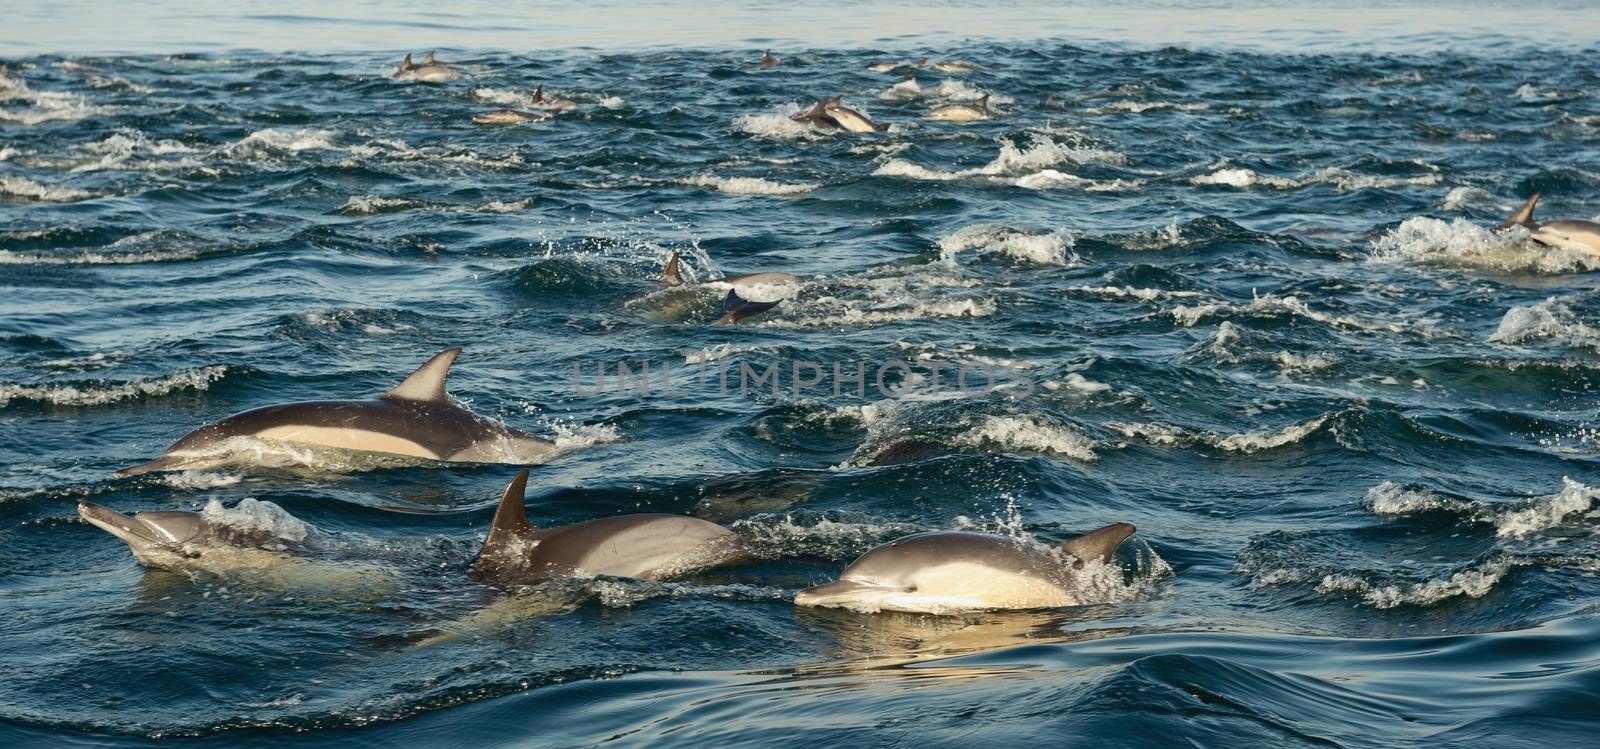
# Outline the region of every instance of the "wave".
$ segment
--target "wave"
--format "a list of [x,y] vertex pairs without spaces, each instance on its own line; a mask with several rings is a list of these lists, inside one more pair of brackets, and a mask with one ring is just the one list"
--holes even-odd
[[23,177],[15,176],[0,176],[0,198],[7,197],[39,202],[73,202],[95,197],[92,193],[77,188],[45,185]]
[[[1033,133],[1031,138],[1024,146],[1005,138],[1000,140],[1000,150],[994,159],[982,166],[958,171],[949,171],[926,167],[900,158],[890,159],[874,171],[874,175],[930,181],[950,181],[979,178],[992,182],[1006,182],[1014,184],[1027,181],[1026,185],[1038,189],[1048,183],[1068,184],[1080,179],[1049,168],[1066,163],[1119,165],[1127,162],[1127,158],[1118,152],[1082,145],[1069,145],[1041,133]],[[1130,185],[1134,183],[1117,181],[1112,183],[1092,183],[1103,185]]]
[[956,444],[980,448],[1000,448],[1001,450],[1047,454],[1088,462],[1098,460],[1092,440],[1064,425],[1052,423],[1038,416],[986,416],[982,422],[956,438]]
[[1488,342],[1508,345],[1523,344],[1536,340],[1547,339],[1558,341],[1570,347],[1600,351],[1600,329],[1579,320],[1571,306],[1571,300],[1558,297],[1551,297],[1535,305],[1511,307],[1502,318],[1496,329],[1488,338]]
[[941,239],[938,244],[943,262],[953,267],[957,253],[975,250],[1006,255],[1015,259],[1046,265],[1076,265],[1079,259],[1071,250],[1075,239],[1064,230],[1042,233],[1030,233],[1000,224],[975,224],[961,228]]
[[1156,446],[1186,447],[1200,445],[1227,452],[1252,454],[1301,443],[1327,425],[1333,414],[1324,414],[1314,418],[1276,428],[1266,428],[1238,433],[1192,430],[1177,426],[1160,423],[1107,422],[1106,426],[1122,435],[1126,439],[1137,439]]
[[152,378],[122,382],[94,381],[89,382],[30,385],[11,383],[0,383],[0,408],[4,408],[15,402],[71,407],[96,406],[163,396],[183,392],[204,392],[236,370],[228,365],[215,365]]
[[1534,534],[1562,527],[1576,516],[1585,515],[1600,502],[1600,490],[1563,476],[1563,488],[1557,493],[1508,507],[1487,502],[1449,497],[1427,489],[1409,488],[1387,481],[1367,491],[1361,503],[1376,515],[1393,517],[1432,512],[1442,512],[1455,515],[1465,522],[1494,525],[1498,538],[1523,539]]
[[682,184],[710,189],[733,195],[796,195],[808,193],[821,186],[817,184],[799,183],[784,184],[757,177],[722,177],[709,174],[705,174],[683,180]]

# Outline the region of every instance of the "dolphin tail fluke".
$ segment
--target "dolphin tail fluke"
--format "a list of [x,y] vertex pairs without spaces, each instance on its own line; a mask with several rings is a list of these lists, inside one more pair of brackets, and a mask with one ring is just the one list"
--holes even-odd
[[441,352],[425,363],[398,385],[382,397],[388,400],[404,400],[426,402],[449,402],[445,387],[450,368],[463,349],[456,347]]
[[665,286],[673,287],[685,284],[680,272],[680,254],[677,252],[673,252],[664,267],[661,282]]
[[160,458],[149,462],[118,470],[113,473],[114,478],[123,478],[151,472],[175,470],[182,466],[186,461],[182,458],[169,455],[165,455]]
[[1515,226],[1523,226],[1529,229],[1536,229],[1537,225],[1533,220],[1533,215],[1537,204],[1541,197],[1541,193],[1536,192],[1529,198],[1522,205],[1507,221],[1495,227],[1495,231],[1503,231]]
[[713,324],[732,324],[767,311],[778,305],[779,301],[767,302],[752,302],[739,297],[736,291],[730,290],[724,301],[725,314]]
[[1084,535],[1061,542],[1056,548],[1082,562],[1094,560],[1108,563],[1116,549],[1136,531],[1135,525],[1127,523],[1117,523],[1099,529]]

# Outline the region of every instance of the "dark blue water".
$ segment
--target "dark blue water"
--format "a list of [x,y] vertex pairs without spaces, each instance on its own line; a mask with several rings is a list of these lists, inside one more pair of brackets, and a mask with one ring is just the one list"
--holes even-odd
[[[762,45],[525,53],[441,50],[470,76],[437,86],[389,80],[400,53],[202,53],[12,57],[0,83],[0,743],[9,745],[276,744],[520,746],[671,745],[1545,746],[1588,742],[1600,699],[1597,402],[1600,379],[1600,258],[1485,232],[1536,191],[1547,219],[1600,215],[1600,70],[1593,47],[1546,49],[1476,36],[1442,50],[1297,52],[1048,40],[793,46],[775,70],[749,71]],[[533,470],[529,512],[542,525],[641,511],[688,513],[731,525],[765,559],[671,583],[577,581],[508,600],[466,578],[510,466],[356,465],[318,458],[112,480],[199,424],[265,403],[380,394],[438,349],[459,345],[451,392],[476,410],[560,442],[562,454]],[[1120,520],[1140,527],[1089,605],[1066,610],[939,617],[795,609],[789,599],[879,542],[916,530],[971,528],[1058,538]],[[313,529],[319,569],[299,576],[182,575],[140,568],[122,543],[76,518],[84,498],[125,511],[214,506],[239,521],[290,523],[242,500],[270,501]],[[867,394],[739,392],[691,382],[677,395],[574,391],[573,368],[616,362],[788,367],[795,361],[1009,366],[1032,392]],[[715,292],[658,292],[660,264],[676,250],[698,277],[769,270],[806,277],[773,312],[728,328]],[[829,94],[894,126],[883,135],[813,133],[785,116]],[[578,105],[547,122],[489,129],[469,122],[540,83]],[[925,56],[978,63],[973,73],[915,70],[918,93],[866,65]],[[920,121],[932,107],[988,93],[1002,117],[965,125]]]

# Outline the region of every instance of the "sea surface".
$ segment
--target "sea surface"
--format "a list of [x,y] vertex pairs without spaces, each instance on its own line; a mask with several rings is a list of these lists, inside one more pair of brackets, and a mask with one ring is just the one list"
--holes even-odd
[[[1344,6],[1323,15],[1279,4],[1050,8],[797,4],[508,7],[288,3],[280,8],[80,3],[22,4],[0,37],[0,744],[8,746],[922,746],[1537,747],[1588,745],[1600,726],[1600,258],[1488,231],[1538,191],[1541,218],[1600,219],[1600,14],[1581,5]],[[557,441],[560,454],[532,470],[528,514],[542,526],[642,511],[689,514],[729,525],[758,552],[759,561],[671,582],[581,580],[508,596],[467,578],[511,466],[433,464],[264,449],[261,463],[112,479],[201,424],[268,403],[380,395],[438,350],[463,345],[450,392],[477,411]],[[1112,574],[1085,581],[1078,608],[939,616],[795,608],[791,598],[877,544],[917,530],[973,529],[1053,541],[1121,520],[1138,525]],[[294,539],[316,553],[296,574],[181,574],[143,569],[121,542],[77,518],[80,499],[131,511],[185,508]],[[770,270],[800,275],[769,313],[726,327],[716,286],[661,290],[661,265],[676,251],[693,279]],[[789,117],[829,95],[891,126],[883,133],[821,133]],[[538,84],[574,105],[543,122],[486,128],[473,115],[525,104]],[[466,76],[437,85],[390,79],[400,57],[433,49]],[[596,389],[597,370],[671,368],[674,390]],[[867,368],[864,382],[792,387],[795,362]],[[922,120],[931,108],[988,96],[997,118],[964,124]],[[949,387],[961,368],[1005,372],[999,389]],[[781,387],[738,388],[739,374],[772,366]],[[927,57],[976,69],[866,68]],[[782,64],[753,68],[768,47]]]

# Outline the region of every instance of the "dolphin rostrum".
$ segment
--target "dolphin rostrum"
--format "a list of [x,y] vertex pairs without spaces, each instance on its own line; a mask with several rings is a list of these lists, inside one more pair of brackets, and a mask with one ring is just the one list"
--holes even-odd
[[414,80],[426,82],[440,82],[458,79],[462,76],[451,66],[435,61],[434,51],[429,51],[421,64],[414,63],[409,52],[405,57],[398,69],[391,75],[392,79]]
[[956,104],[939,106],[923,118],[932,121],[966,122],[989,119],[996,114],[988,105],[990,95],[986,94],[980,98],[970,103]]
[[895,611],[918,613],[947,613],[980,609],[1027,609],[1069,606],[1081,603],[1074,594],[1073,577],[1089,563],[1109,564],[1117,547],[1136,531],[1132,524],[1117,523],[1049,547],[1004,536],[967,532],[930,532],[911,535],[874,548],[849,565],[837,581],[802,590],[794,597],[797,605],[847,608],[864,612]]
[[1496,227],[1495,231],[1502,232],[1514,226],[1524,226],[1530,233],[1530,238],[1542,244],[1563,249],[1581,251],[1600,255],[1600,223],[1583,220],[1561,220],[1541,224],[1533,221],[1533,213],[1542,194],[1534,193],[1510,219]]
[[[778,272],[763,272],[722,277],[706,281],[707,284],[725,284],[731,287],[724,301],[725,314],[713,324],[731,324],[769,310],[778,305],[780,301],[754,302],[741,298],[737,292],[740,288],[748,288],[752,286],[800,282],[799,278],[790,274]],[[664,267],[661,283],[669,288],[687,284],[680,271],[680,253],[674,251]]]
[[553,528],[536,528],[527,519],[523,500],[529,472],[523,470],[513,479],[504,492],[472,574],[477,581],[498,585],[526,585],[559,578],[607,576],[655,580],[677,577],[746,558],[738,536],[723,526],[692,517],[664,514],[633,514],[604,518]]
[[159,459],[117,471],[114,476],[123,477],[154,471],[200,468],[225,462],[236,453],[247,453],[261,441],[303,447],[321,447],[444,461],[503,463],[541,462],[555,451],[554,443],[478,415],[452,401],[445,389],[449,369],[462,349],[453,347],[436,355],[388,393],[372,400],[309,401],[256,408],[196,429],[171,445]]

